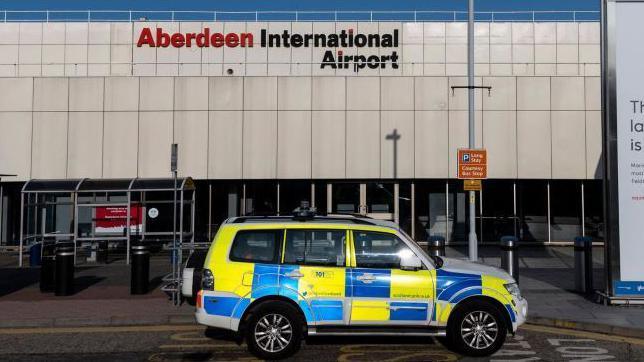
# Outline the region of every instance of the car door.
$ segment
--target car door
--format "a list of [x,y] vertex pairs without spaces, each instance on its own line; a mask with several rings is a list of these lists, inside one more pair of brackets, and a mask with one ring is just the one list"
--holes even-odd
[[348,323],[348,316],[345,299],[346,288],[347,238],[347,231],[340,229],[287,229],[284,241],[284,247],[280,277],[280,283],[291,293],[297,293],[297,297],[308,304],[313,314],[313,318],[317,324],[324,324],[343,325]]
[[350,278],[352,286],[350,324],[357,325],[376,325],[380,324],[395,325],[428,325],[431,319],[433,304],[433,281],[430,270],[425,266],[416,270],[401,270],[400,265],[400,258],[406,253],[415,253],[401,238],[392,233],[370,231],[354,230],[352,234],[355,267],[350,268]]

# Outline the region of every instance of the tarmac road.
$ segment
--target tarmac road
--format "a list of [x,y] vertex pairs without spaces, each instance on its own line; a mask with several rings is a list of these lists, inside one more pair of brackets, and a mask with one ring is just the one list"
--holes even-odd
[[[215,333],[206,338],[204,327],[192,325],[163,325],[153,326],[50,328],[0,329],[0,361],[48,361],[89,360],[93,362],[122,360],[151,361],[211,361],[254,361],[253,356],[248,353],[245,345],[239,346],[228,336],[222,333]],[[503,349],[490,358],[480,359],[465,358],[451,352],[433,338],[402,337],[398,338],[355,338],[319,337],[310,339],[291,361],[502,361],[644,361],[644,339],[629,338],[531,325],[522,326],[517,335],[508,339]]]

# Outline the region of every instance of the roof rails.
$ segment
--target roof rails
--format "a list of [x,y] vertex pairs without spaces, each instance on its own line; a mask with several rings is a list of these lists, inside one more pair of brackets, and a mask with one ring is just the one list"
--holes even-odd
[[317,215],[309,218],[302,218],[295,216],[245,216],[235,217],[228,220],[227,223],[238,223],[261,222],[268,222],[272,221],[279,222],[297,221],[308,222],[344,222],[365,225],[378,225],[371,218],[359,217],[352,215],[340,215],[318,216]]

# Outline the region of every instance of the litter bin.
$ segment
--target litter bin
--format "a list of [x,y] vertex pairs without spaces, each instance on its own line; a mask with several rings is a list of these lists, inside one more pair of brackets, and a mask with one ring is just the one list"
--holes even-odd
[[99,263],[106,264],[108,259],[108,242],[106,241],[100,241],[97,243],[96,258],[96,262]]
[[29,250],[29,257],[30,267],[35,267],[40,265],[41,263],[42,243],[36,243],[31,246]]
[[40,291],[45,293],[54,291],[55,271],[55,261],[56,247],[54,242],[44,242],[42,245],[42,253],[40,275]]
[[519,257],[518,252],[518,239],[514,236],[503,236],[500,241],[501,257],[501,267],[505,270],[515,279],[518,284],[519,281],[519,268],[518,261]]
[[131,294],[147,294],[149,287],[149,266],[150,256],[148,247],[142,244],[138,244],[131,247]]
[[74,261],[75,247],[73,242],[67,241],[56,243],[56,253],[55,264],[56,268],[55,273],[55,296],[67,296],[74,293]]
[[592,238],[588,237],[576,237],[574,240],[574,250],[575,282],[575,290],[578,292],[587,294],[593,292],[593,278],[592,255]]
[[428,242],[428,247],[427,245],[429,255],[436,256],[445,256],[445,238],[442,236],[430,236]]

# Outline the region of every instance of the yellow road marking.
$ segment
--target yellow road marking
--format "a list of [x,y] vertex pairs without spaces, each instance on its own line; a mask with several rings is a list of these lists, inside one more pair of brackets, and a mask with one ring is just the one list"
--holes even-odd
[[524,330],[546,333],[557,334],[561,334],[578,337],[582,337],[614,342],[620,342],[644,346],[644,339],[603,334],[594,332],[581,331],[569,329],[555,327],[543,326],[531,324],[525,324],[519,327],[519,331]]
[[154,326],[114,326],[92,327],[49,327],[27,328],[10,328],[0,329],[0,334],[4,335],[27,334],[46,334],[69,333],[107,333],[130,332],[163,332],[186,331],[195,331],[204,330],[206,327],[195,325],[158,325]]

